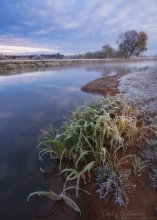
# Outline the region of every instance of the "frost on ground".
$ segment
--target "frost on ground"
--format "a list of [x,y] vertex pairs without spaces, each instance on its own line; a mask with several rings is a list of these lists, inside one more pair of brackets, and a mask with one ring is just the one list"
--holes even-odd
[[143,112],[156,113],[157,111],[157,66],[156,68],[152,68],[145,71],[132,73],[129,73],[123,76],[120,80],[119,87],[118,86],[119,91],[125,95],[127,99],[135,100],[139,106],[139,109]]

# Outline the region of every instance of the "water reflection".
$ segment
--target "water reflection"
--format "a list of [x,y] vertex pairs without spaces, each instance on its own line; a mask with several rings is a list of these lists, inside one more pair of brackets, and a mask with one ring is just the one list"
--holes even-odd
[[104,65],[100,64],[99,66],[98,64],[93,67],[87,67],[86,70],[89,71],[94,72],[92,71],[97,71],[101,72],[101,76],[113,76],[115,75],[128,73],[140,71],[145,70],[150,67],[153,66],[155,66],[157,62],[155,61],[148,61],[146,62],[137,62],[121,63],[111,63]]
[[[59,192],[58,185],[58,179],[44,178],[39,169],[40,167],[40,163],[38,159],[38,153],[35,149],[41,134],[39,129],[48,129],[50,123],[55,127],[59,126],[65,115],[70,114],[70,112],[76,105],[81,105],[87,100],[95,96],[82,92],[80,89],[82,86],[95,79],[104,76],[112,74],[117,74],[123,71],[131,71],[135,68],[141,68],[141,64],[129,64],[121,63],[119,64],[101,64],[94,66],[90,65],[86,66],[76,67],[36,73],[30,73],[8,76],[0,76],[0,144],[1,150],[0,159],[1,163],[0,170],[0,181],[1,185],[0,190],[0,215],[1,219],[10,220],[10,219],[23,220],[33,220],[35,219],[34,215],[42,216],[50,210],[54,204],[49,200],[34,198],[27,205],[26,200],[29,193],[38,190],[47,190],[52,189]],[[53,216],[53,220],[71,219],[75,219],[75,214],[68,209],[66,211],[66,215],[57,208],[57,210]],[[144,66],[151,66],[155,64],[151,62],[147,62]],[[52,219],[52,215],[51,217],[45,219]]]

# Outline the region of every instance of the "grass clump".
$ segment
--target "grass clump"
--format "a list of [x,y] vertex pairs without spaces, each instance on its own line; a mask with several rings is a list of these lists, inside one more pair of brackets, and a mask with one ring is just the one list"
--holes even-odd
[[105,199],[103,200],[107,201],[111,195],[114,199],[116,205],[117,204],[119,206],[126,206],[128,202],[128,200],[127,193],[135,189],[135,185],[131,184],[129,180],[129,179],[131,172],[130,170],[120,171],[116,171],[112,169],[109,165],[102,165],[102,166],[97,168],[96,175],[97,178],[96,178],[99,185],[99,189],[97,191],[99,194],[101,199]]
[[[145,162],[142,162],[128,153],[133,146],[147,139],[147,133],[152,132],[152,127],[146,126],[139,117],[139,112],[133,104],[126,101],[123,96],[119,95],[114,97],[102,97],[87,103],[83,106],[76,108],[71,117],[66,119],[61,128],[56,131],[54,131],[51,127],[50,132],[44,132],[44,138],[39,145],[39,158],[43,159],[45,155],[49,155],[52,162],[58,161],[58,172],[63,180],[64,178],[63,191],[59,196],[54,198],[61,199],[68,203],[71,201],[71,207],[76,211],[80,211],[74,201],[73,202],[69,199],[65,200],[60,195],[64,195],[74,188],[76,192],[76,198],[78,198],[80,191],[84,191],[80,187],[81,185],[91,181],[91,175],[94,176],[98,186],[97,192],[99,193],[100,197],[106,200],[111,196],[113,196],[115,203],[121,206],[125,206],[128,203],[127,192],[134,189],[134,185],[129,182],[129,177],[131,173],[130,169],[132,168],[135,174],[139,174],[145,166]],[[42,192],[35,192],[30,195],[44,195]],[[131,168],[125,167],[127,163]],[[45,192],[46,197],[50,192]]]
[[151,183],[154,188],[157,188],[157,140],[152,140],[148,142],[147,146],[144,147],[140,152],[140,154],[143,159],[148,161],[149,168],[148,171],[148,175]]
[[140,176],[143,171],[148,165],[148,161],[146,160],[142,160],[141,157],[134,155],[133,154],[130,158],[130,163],[132,166],[133,173],[136,175],[139,175]]

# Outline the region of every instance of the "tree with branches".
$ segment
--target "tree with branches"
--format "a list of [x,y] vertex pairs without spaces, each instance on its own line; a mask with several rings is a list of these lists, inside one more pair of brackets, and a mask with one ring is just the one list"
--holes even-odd
[[147,47],[147,42],[148,38],[146,33],[144,32],[138,32],[134,30],[130,30],[132,31],[127,31],[119,35],[119,41],[118,39],[119,46],[118,50],[121,55],[122,56],[126,58],[130,58],[132,56],[140,56],[143,52],[147,50],[146,45]]

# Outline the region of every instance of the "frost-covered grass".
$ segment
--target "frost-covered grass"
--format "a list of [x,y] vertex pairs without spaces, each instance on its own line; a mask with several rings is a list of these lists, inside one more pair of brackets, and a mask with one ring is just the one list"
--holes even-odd
[[123,93],[124,93],[126,98],[128,99],[135,100],[139,105],[139,107],[142,112],[146,112],[146,111],[150,113],[156,112],[157,106],[157,67],[153,67],[155,68],[150,68],[143,71],[132,73],[127,74],[122,77],[119,84],[119,90]]
[[[66,119],[61,128],[57,130],[50,130],[50,132],[44,132],[44,138],[39,145],[39,156],[40,160],[44,160],[46,154],[49,156],[53,163],[58,161],[58,172],[63,181],[63,190],[58,194],[51,190],[47,192],[45,191],[40,191],[30,194],[31,196],[36,195],[49,197],[54,201],[60,200],[64,202],[76,211],[80,212],[79,208],[75,202],[70,197],[69,191],[74,190],[77,199],[79,197],[81,191],[88,192],[81,189],[81,186],[91,182],[91,174],[95,180],[94,180],[97,184],[97,191],[102,199],[107,200],[110,196],[118,206],[126,206],[128,201],[126,194],[134,189],[134,185],[130,183],[129,176],[138,174],[143,170],[145,163],[138,159],[133,155],[126,152],[132,147],[136,152],[136,147],[142,143],[148,138],[150,134],[154,135],[155,125],[146,125],[143,119],[139,117],[139,112],[133,103],[127,102],[123,96],[118,95],[114,97],[102,97],[88,103],[74,110],[71,117]],[[127,164],[126,168],[122,167]]]
[[96,178],[99,185],[99,189],[97,191],[99,194],[100,198],[105,200],[106,202],[112,195],[114,198],[115,204],[117,204],[119,206],[126,206],[128,202],[128,200],[127,193],[133,191],[135,187],[135,185],[130,182],[129,179],[129,178],[131,174],[131,170],[119,171],[121,170],[117,171],[113,170],[110,166],[106,165],[102,165],[101,167],[98,167],[96,174]]
[[147,160],[149,165],[148,174],[150,180],[153,187],[157,188],[157,140],[151,140],[140,152],[140,154],[144,160]]

